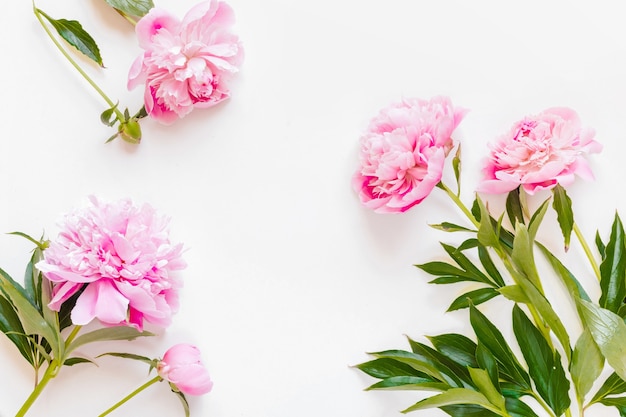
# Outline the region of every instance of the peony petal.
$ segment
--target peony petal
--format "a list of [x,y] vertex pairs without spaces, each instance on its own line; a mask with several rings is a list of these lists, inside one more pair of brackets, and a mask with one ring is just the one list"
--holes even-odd
[[135,30],[140,48],[146,49],[150,48],[153,37],[163,29],[167,30],[168,32],[175,33],[179,31],[180,27],[180,20],[166,11],[156,7],[154,7],[143,17],[136,23]]
[[124,322],[127,318],[128,304],[128,300],[119,293],[113,286],[109,280],[102,280],[89,284],[77,300],[76,304],[71,314],[72,322],[78,325],[85,325],[97,318],[104,323],[111,324],[119,324]]

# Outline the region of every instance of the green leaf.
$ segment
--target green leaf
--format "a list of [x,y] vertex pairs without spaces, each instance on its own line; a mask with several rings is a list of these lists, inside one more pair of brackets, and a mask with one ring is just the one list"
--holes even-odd
[[127,340],[133,340],[139,337],[154,336],[154,334],[146,331],[140,331],[132,327],[122,326],[112,327],[98,329],[82,335],[76,338],[67,348],[67,352],[68,354],[77,348],[86,344],[98,341]]
[[478,268],[460,251],[452,246],[442,243],[442,246],[451,258],[465,271],[473,276],[477,281],[485,283],[491,286],[494,286],[494,284],[489,277],[488,277]]
[[452,164],[453,170],[457,185],[457,195],[459,194],[461,185],[460,178],[461,164],[462,166],[461,155],[461,144],[459,143],[457,150],[452,160]]
[[547,211],[549,199],[546,199],[541,205],[532,215],[528,227],[528,233],[530,237],[529,239],[531,242],[534,241],[539,227]]
[[480,211],[480,223],[478,232],[477,237],[481,245],[485,247],[499,247],[499,239],[493,224],[492,225],[491,217],[486,207],[481,200],[477,196],[476,201]]
[[596,246],[600,255],[603,260],[605,256],[606,247],[601,238],[598,231],[596,231],[595,240]]
[[512,260],[517,270],[521,273],[537,288],[541,288],[541,284],[534,259],[533,248],[533,243],[529,232],[525,225],[519,223],[516,228],[516,234],[514,239],[512,256]]
[[185,396],[182,392],[180,392],[176,385],[170,382],[169,384],[172,392],[179,398],[183,407],[185,415],[185,417],[189,417],[190,415],[189,405],[187,400]]
[[458,364],[465,367],[469,366],[474,367],[478,366],[475,358],[476,352],[476,343],[467,337],[460,334],[451,333],[427,337],[431,343],[432,343],[436,350]]
[[528,298],[522,289],[520,285],[509,285],[498,289],[499,292],[506,298],[517,303],[527,304],[530,302]]
[[0,268],[0,290],[12,304],[18,316],[25,334],[30,335],[38,335],[46,339],[52,349],[55,358],[62,358],[64,346],[60,341],[59,334],[45,319],[37,308],[31,302],[27,297],[23,288],[18,284],[4,271]]
[[557,219],[561,229],[564,239],[565,250],[567,251],[569,247],[571,235],[574,224],[574,218],[572,209],[571,200],[567,194],[566,191],[561,185],[557,184],[553,189],[553,207],[557,214]]
[[476,405],[468,404],[464,404],[462,405],[455,405],[443,406],[439,408],[449,415],[453,417],[494,417],[498,415],[484,408]]
[[595,342],[607,361],[618,375],[623,379],[626,379],[626,325],[621,317],[610,311],[594,304],[583,300],[579,300],[584,321],[585,326],[590,332]]
[[508,412],[511,417],[538,417],[536,413],[526,404],[517,398],[513,398],[507,397],[506,400],[506,408]]
[[24,336],[24,330],[18,316],[11,303],[2,296],[0,294],[0,331],[2,331],[17,348],[23,357],[32,365],[34,365],[34,361],[28,337]]
[[80,357],[71,357],[73,358],[69,358],[64,361],[63,365],[68,366],[73,366],[79,364],[86,363],[95,364],[94,362],[88,359]]
[[537,391],[546,402],[556,415],[560,415],[570,406],[570,400],[568,393],[570,384],[562,367],[559,353],[553,350],[540,332],[532,323],[521,309],[516,304],[513,309],[513,328],[518,344],[527,363],[530,375],[534,382]]
[[446,232],[473,232],[473,230],[453,223],[447,222],[443,222],[439,224],[430,224],[429,226],[435,229],[440,230]]
[[451,387],[444,383],[438,382],[434,382],[431,380],[426,378],[410,376],[396,376],[394,377],[387,378],[366,388],[366,390],[408,390],[431,391],[445,391]]
[[600,374],[604,365],[604,358],[602,354],[594,341],[592,336],[588,330],[584,330],[576,343],[572,357],[571,370],[572,379],[578,396],[583,402],[585,396],[589,391],[593,384]]
[[590,302],[590,299],[583,287],[575,277],[561,262],[554,254],[544,246],[538,242],[535,242],[560,278],[563,283],[566,287],[573,300],[582,299]]
[[493,288],[489,287],[487,288],[482,288],[467,292],[468,293],[463,294],[455,299],[448,308],[448,312],[469,307],[470,303],[478,305],[487,301],[495,297],[496,296],[500,295],[500,292]]
[[419,264],[413,265],[419,268],[431,275],[444,276],[449,276],[462,277],[464,280],[481,282],[471,274],[450,264],[443,262],[438,261],[434,261],[423,264]]
[[493,262],[486,247],[479,245],[478,250],[479,258],[483,267],[487,273],[497,285],[497,287],[502,287],[506,285],[499,271]]
[[79,51],[102,67],[103,63],[98,46],[92,37],[84,30],[79,22],[74,20],[58,19],[54,19],[41,10],[36,8],[36,12],[47,19],[61,37]]
[[142,17],[148,13],[154,6],[152,0],[105,0],[110,6],[128,15]]
[[600,266],[601,279],[600,284],[602,291],[599,303],[601,307],[605,308],[617,314],[626,296],[626,284],[625,280],[626,272],[626,246],[623,226],[619,217],[616,213],[612,227],[610,239],[606,249],[606,255]]
[[416,370],[412,367],[402,362],[388,358],[379,358],[356,365],[355,367],[367,374],[373,377],[383,379],[399,376],[412,376],[421,377],[427,375],[422,372]]
[[116,110],[119,103],[116,103],[115,105],[110,108],[105,110],[101,113],[100,118],[101,122],[105,125],[111,127],[116,124],[119,120],[116,114]]
[[483,344],[478,344],[476,351],[476,359],[478,363],[480,368],[486,371],[489,376],[494,387],[497,387],[500,391],[500,382],[497,361],[495,357]]
[[[451,372],[444,367],[439,363],[435,363],[432,359],[410,352],[399,350],[389,350],[387,351],[371,353],[370,354],[375,357],[392,359],[410,366],[416,370],[433,378],[438,381],[444,382],[451,386],[462,386],[462,382]],[[442,373],[442,367],[444,370]]]
[[521,203],[520,198],[520,188],[518,187],[508,193],[506,201],[506,211],[510,222],[514,227],[517,222],[524,224],[525,222]]
[[462,252],[469,249],[475,248],[479,246],[479,241],[475,238],[470,238],[462,242],[456,250],[460,252]]
[[454,276],[441,276],[439,277],[434,279],[430,281],[429,282],[429,283],[434,284],[449,284],[468,281],[474,281],[468,279],[464,277]]
[[129,353],[117,352],[108,352],[96,356],[99,358],[105,356],[110,356],[133,360],[142,362],[151,365],[151,367],[155,367],[158,361],[144,356]]
[[615,406],[620,414],[620,417],[626,417],[626,397],[618,397],[616,398],[604,398],[600,403],[607,406]]
[[571,347],[568,332],[557,314],[552,307],[550,303],[540,291],[524,276],[520,274],[513,273],[512,275],[519,286],[523,291],[528,300],[528,304],[533,306],[541,318],[554,333],[565,351],[568,363],[571,359]]
[[471,404],[477,405],[482,407],[499,415],[502,415],[500,410],[492,404],[489,401],[483,394],[473,390],[464,388],[452,388],[445,392],[428,398],[418,402],[412,406],[402,411],[404,413],[431,408],[437,408],[450,405]]
[[419,356],[424,360],[433,364],[441,374],[447,377],[445,382],[452,387],[458,387],[471,386],[471,380],[466,366],[462,366],[451,360],[446,356],[432,348],[424,344],[408,338],[413,353]]
[[620,394],[626,392],[626,382],[620,376],[613,372],[605,381],[598,391],[594,396],[590,402],[591,404],[595,403],[604,398],[608,396]]
[[479,345],[483,345],[496,359],[500,367],[502,377],[506,376],[509,381],[514,382],[526,389],[530,389],[530,379],[528,375],[516,358],[500,332],[476,307],[470,304],[470,321],[479,342]]
[[24,289],[29,300],[37,307],[41,310],[42,304],[41,294],[42,288],[42,280],[40,272],[33,267],[41,258],[41,250],[36,249],[27,265],[24,276]]
[[467,368],[473,381],[480,392],[488,399],[491,404],[495,405],[498,409],[503,410],[505,409],[505,399],[493,383],[487,371],[483,369],[475,368]]

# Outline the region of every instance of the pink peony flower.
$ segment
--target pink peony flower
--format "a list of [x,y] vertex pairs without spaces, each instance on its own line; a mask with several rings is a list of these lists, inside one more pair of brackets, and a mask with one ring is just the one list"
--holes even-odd
[[81,292],[71,313],[72,323],[83,326],[96,318],[106,325],[131,325],[141,330],[144,320],[162,326],[167,326],[178,306],[178,290],[183,284],[170,273],[182,269],[187,266],[181,257],[182,244],[172,245],[169,240],[166,217],[160,216],[148,205],[135,208],[130,200],[122,200],[112,203],[103,203],[92,197],[90,206],[67,214],[62,224],[62,231],[44,252],[44,259],[36,265],[46,278],[53,283],[53,295],[48,307],[58,312],[62,304],[75,294]]
[[407,99],[383,109],[371,122],[367,132],[361,137],[360,168],[353,177],[353,185],[364,205],[380,213],[404,212],[427,197],[441,179],[445,159],[453,144],[451,135],[466,113],[466,109],[454,108],[448,97],[436,97],[428,101],[417,99]]
[[491,153],[484,168],[484,179],[476,191],[488,193],[506,193],[521,185],[526,192],[533,194],[540,190],[553,188],[557,183],[565,187],[572,183],[576,175],[585,179],[593,179],[593,174],[585,158],[585,154],[599,152],[603,147],[593,139],[595,132],[591,129],[582,127],[579,117],[574,110],[567,108],[550,108],[535,116],[527,117],[514,125],[508,134],[501,136],[491,148]]
[[152,117],[165,124],[169,124],[191,112],[194,107],[203,108],[212,106],[229,97],[228,83],[232,74],[236,73],[243,60],[243,50],[238,37],[230,32],[230,27],[234,22],[233,10],[225,3],[215,0],[210,0],[201,3],[192,8],[181,21],[167,12],[158,8],[154,8],[137,22],[136,29],[139,45],[145,52],[136,59],[129,72],[128,88],[131,89],[140,84],[145,84],[144,98],[146,111]]
[[211,391],[213,384],[210,378],[207,370],[201,362],[200,353],[197,347],[187,344],[177,344],[168,349],[163,358],[157,365],[157,372],[161,377],[177,387],[182,393],[192,395],[200,395],[205,394]]

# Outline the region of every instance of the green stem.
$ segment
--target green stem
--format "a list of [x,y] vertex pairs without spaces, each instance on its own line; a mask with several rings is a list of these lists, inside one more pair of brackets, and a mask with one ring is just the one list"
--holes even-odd
[[574,232],[584,251],[586,256],[590,263],[599,282],[601,278],[600,270],[596,261],[592,253],[590,248],[585,239],[577,224],[574,221],[573,228]]
[[39,396],[50,380],[56,376],[60,368],[57,361],[52,361],[46,370],[41,380],[35,387],[16,415],[15,417],[21,417],[25,416],[28,411],[35,401]]
[[74,327],[74,328],[68,336],[65,342],[65,347],[67,348],[75,338],[78,334],[82,327],[81,325],[78,325]]
[[[33,11],[41,25],[49,37],[62,54],[70,63],[107,103],[113,109],[116,105],[104,92],[87,74],[77,63],[63,47],[49,29],[43,20],[42,16],[49,20],[55,20],[36,7],[33,0]],[[119,120],[124,120],[123,114],[115,107],[115,112]]]
[[133,391],[111,407],[101,414],[100,413],[99,417],[103,417],[109,414],[122,405],[128,401],[136,395],[145,389],[157,382],[159,382],[163,379],[157,375],[152,379],[142,385],[138,388]]
[[477,229],[480,225],[471,212],[463,203],[457,195],[448,187],[442,182],[438,182],[437,186],[446,192],[446,193],[453,201],[457,206],[466,216],[472,223]]

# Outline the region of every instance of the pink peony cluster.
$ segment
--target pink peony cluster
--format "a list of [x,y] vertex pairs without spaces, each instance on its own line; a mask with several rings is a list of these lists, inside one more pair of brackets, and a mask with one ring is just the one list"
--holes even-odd
[[230,32],[230,28],[234,22],[233,10],[225,3],[215,0],[209,0],[196,5],[185,16],[182,21],[164,10],[154,8],[137,22],[136,29],[139,45],[145,52],[134,61],[129,73],[128,88],[131,89],[140,84],[145,84],[144,99],[146,111],[152,117],[165,124],[170,124],[192,111],[194,107],[203,108],[212,106],[229,97],[228,83],[231,76],[236,73],[243,60],[243,50],[238,37]]
[[162,360],[157,363],[157,371],[159,376],[175,386],[182,394],[199,395],[205,394],[211,391],[213,384],[207,370],[201,362],[200,353],[197,347],[187,344],[177,344],[168,349]]
[[488,193],[506,193],[520,186],[529,194],[545,189],[550,189],[558,184],[566,186],[572,183],[576,175],[585,179],[592,179],[593,175],[585,158],[585,154],[599,152],[603,147],[593,139],[595,132],[591,129],[582,127],[578,114],[574,110],[567,108],[550,108],[535,116],[527,117],[516,123],[508,133],[500,137],[495,144],[491,145],[491,153],[484,168],[484,179],[476,191]]
[[131,325],[141,330],[145,321],[164,327],[170,324],[171,317],[178,307],[178,290],[183,283],[170,273],[187,266],[181,257],[183,244],[170,244],[167,226],[170,219],[159,215],[148,204],[136,208],[129,199],[106,204],[91,196],[89,206],[66,215],[62,224],[62,231],[44,252],[44,259],[35,265],[54,286],[49,308],[58,312],[62,304],[75,294],[79,294],[71,314],[72,323],[82,326],[96,319],[107,325]]
[[404,212],[426,198],[441,179],[445,159],[454,144],[450,136],[466,113],[465,109],[453,107],[449,97],[436,97],[428,101],[417,99],[407,99],[383,109],[371,122],[365,134],[361,137],[360,168],[353,177],[353,185],[364,205],[380,213]]

